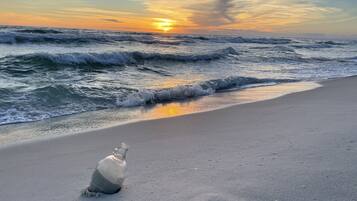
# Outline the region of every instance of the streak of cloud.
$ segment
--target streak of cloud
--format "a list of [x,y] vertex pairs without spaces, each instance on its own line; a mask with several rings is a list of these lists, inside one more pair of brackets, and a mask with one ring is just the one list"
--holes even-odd
[[216,0],[211,2],[200,4],[195,5],[191,8],[192,12],[192,16],[190,18],[194,24],[201,26],[219,26],[221,25],[235,23],[236,21],[236,6],[234,0]]
[[104,21],[116,23],[122,23],[122,21],[115,19],[107,18],[105,19],[101,19]]

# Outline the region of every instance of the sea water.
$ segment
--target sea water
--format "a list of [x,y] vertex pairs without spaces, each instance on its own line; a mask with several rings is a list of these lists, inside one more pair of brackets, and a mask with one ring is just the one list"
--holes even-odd
[[357,41],[349,40],[337,40],[282,38],[249,38],[232,35],[228,36],[210,35],[184,35],[104,31],[24,27],[0,27],[0,127],[13,124],[43,120],[51,120],[51,118],[98,111],[116,111],[127,120],[132,112],[129,108],[150,107],[160,104],[175,103],[229,91],[238,91],[244,88],[302,81],[319,81],[324,79],[348,76],[357,74]]

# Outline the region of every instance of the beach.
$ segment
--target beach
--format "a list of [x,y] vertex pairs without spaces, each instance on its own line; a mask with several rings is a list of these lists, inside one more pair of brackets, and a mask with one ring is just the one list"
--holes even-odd
[[229,107],[217,110],[162,119],[144,121],[88,132],[4,147],[0,149],[0,200],[25,201],[36,201],[93,200],[80,197],[80,191],[88,185],[97,161],[110,154],[113,148],[124,142],[130,145],[128,156],[128,172],[124,187],[120,193],[96,198],[100,200],[167,201],[201,200],[286,201],[314,200],[329,201],[352,201],[357,199],[357,150],[355,146],[357,142],[357,105],[357,77],[350,77],[321,82],[323,87],[308,91],[291,94],[274,99]]

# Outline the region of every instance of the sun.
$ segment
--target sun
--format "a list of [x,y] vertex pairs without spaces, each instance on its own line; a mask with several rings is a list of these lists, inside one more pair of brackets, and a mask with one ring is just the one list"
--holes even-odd
[[153,19],[155,20],[153,24],[154,24],[155,28],[166,33],[167,32],[171,31],[174,27],[175,21],[170,19],[162,18],[157,18]]

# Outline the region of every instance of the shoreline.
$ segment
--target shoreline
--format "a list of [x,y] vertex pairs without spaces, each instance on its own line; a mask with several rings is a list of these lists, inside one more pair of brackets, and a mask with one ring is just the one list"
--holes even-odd
[[138,122],[105,129],[24,144],[0,149],[0,200],[26,200],[30,201],[53,200],[95,200],[80,198],[80,190],[87,186],[96,162],[108,154],[117,145],[123,141],[130,145],[128,156],[128,176],[123,189],[119,194],[104,196],[100,200],[133,200],[138,201],[157,200],[187,200],[191,201],[222,200],[228,201],[243,200],[256,201],[279,200],[322,200],[326,201],[353,200],[357,197],[356,167],[357,163],[356,135],[357,97],[356,89],[357,77],[349,77],[323,81],[323,86],[314,90],[299,92],[268,100],[234,106],[212,111],[169,118]]
[[[49,140],[68,135],[76,135],[88,132],[92,132],[133,123],[169,118],[213,111],[241,105],[274,99],[287,95],[316,89],[323,86],[318,82],[297,81],[299,82],[281,83],[272,85],[254,86],[232,91],[216,93],[212,95],[199,97],[190,100],[169,102],[167,103],[129,108],[110,109],[86,112],[75,114],[62,116],[38,121],[10,124],[0,126],[0,131],[4,136],[0,136],[0,149],[12,146],[17,146],[38,141]],[[75,130],[68,128],[65,130],[58,129],[55,127],[68,127],[68,122],[91,118],[94,116],[103,118],[111,122],[103,125],[96,125],[96,121],[92,121],[96,126],[86,129],[87,123],[81,127],[81,122],[69,126],[76,127],[80,127]],[[36,136],[24,137],[15,135],[22,132],[36,133],[41,137]],[[156,115],[156,110],[165,111],[164,114]],[[107,117],[113,115],[118,119],[107,119]],[[130,116],[132,112],[134,117],[125,118],[121,116]],[[11,136],[16,136],[17,140],[11,140]],[[221,103],[221,99],[230,99]],[[174,112],[165,112],[172,110],[174,104]],[[241,98],[234,98],[237,96],[244,96]],[[120,113],[125,113],[122,115],[117,116]],[[7,135],[10,140],[6,140]],[[248,98],[243,97],[248,96]]]

